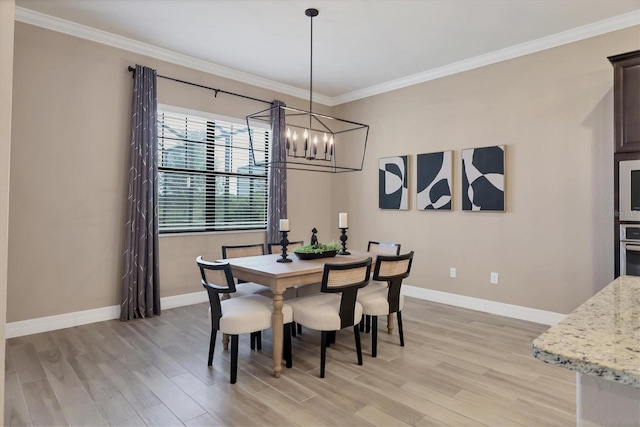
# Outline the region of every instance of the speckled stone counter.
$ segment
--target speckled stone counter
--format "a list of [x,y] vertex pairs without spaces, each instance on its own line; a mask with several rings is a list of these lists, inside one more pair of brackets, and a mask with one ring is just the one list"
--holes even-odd
[[640,389],[640,277],[630,276],[621,276],[579,307],[561,322],[551,328],[537,338],[533,343],[533,354],[539,360],[583,373],[634,387]]

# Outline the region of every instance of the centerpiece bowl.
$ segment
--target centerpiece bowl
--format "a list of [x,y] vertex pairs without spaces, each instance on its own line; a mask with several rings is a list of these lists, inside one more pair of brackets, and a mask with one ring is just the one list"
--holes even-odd
[[294,254],[301,260],[311,260],[315,259],[324,258],[335,257],[339,249],[339,244],[333,242],[328,244],[323,244],[319,243],[312,245],[305,245],[298,248],[294,250]]

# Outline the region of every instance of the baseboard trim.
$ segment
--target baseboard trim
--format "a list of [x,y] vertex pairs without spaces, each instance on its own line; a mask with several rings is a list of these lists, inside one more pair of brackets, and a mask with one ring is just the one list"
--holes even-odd
[[[32,334],[45,332],[109,320],[118,319],[120,315],[120,305],[111,306],[58,315],[7,323],[5,327],[5,337],[8,339]],[[161,305],[162,309],[168,309],[200,303],[208,301],[208,297],[206,291],[202,291],[193,293],[165,297],[161,298]]]
[[[564,319],[567,315],[558,313],[492,301],[408,285],[403,285],[403,295],[420,299],[483,312],[549,325],[554,325]],[[120,312],[120,306],[112,306],[58,315],[7,323],[5,330],[5,338],[12,338],[56,330],[119,318]],[[166,297],[161,298],[161,308],[167,309],[196,304],[208,301],[207,293],[203,291]]]
[[567,315],[559,313],[542,310],[521,306],[503,303],[450,293],[439,291],[408,285],[402,285],[403,295],[420,299],[454,306],[527,321],[548,325],[555,325],[564,319]]

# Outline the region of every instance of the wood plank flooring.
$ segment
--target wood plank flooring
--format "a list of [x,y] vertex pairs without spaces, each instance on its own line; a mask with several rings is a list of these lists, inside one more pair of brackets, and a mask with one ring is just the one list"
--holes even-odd
[[218,341],[212,369],[206,366],[209,331],[206,303],[163,311],[162,316],[123,323],[115,320],[7,340],[5,382],[5,426],[102,426],[178,426],[537,426],[575,426],[575,373],[539,362],[531,356],[531,341],[548,328],[546,326],[408,298],[403,313],[406,347],[400,347],[396,329],[393,335],[386,334],[386,319],[379,320],[378,358],[370,358],[370,335],[363,334],[364,365],[357,366],[352,330],[341,331],[327,353],[326,379],[319,379],[319,333],[307,329],[293,340],[294,367],[283,371],[281,379],[272,377],[270,332],[264,333],[262,351],[249,350],[249,336],[240,337],[238,383],[229,385],[229,354]]

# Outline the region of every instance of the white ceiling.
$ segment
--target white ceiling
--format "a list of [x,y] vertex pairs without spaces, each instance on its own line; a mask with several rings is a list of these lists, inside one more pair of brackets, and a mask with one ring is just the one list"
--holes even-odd
[[314,19],[313,88],[320,100],[331,105],[535,51],[616,29],[640,24],[640,0],[314,0],[16,0],[18,20],[33,23],[40,13],[76,23],[185,55],[224,70],[226,75],[245,82],[255,77],[275,84],[286,93],[309,93],[309,56],[310,19],[304,15],[305,8],[316,7],[321,13]]

